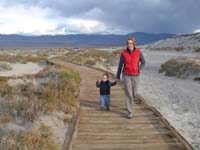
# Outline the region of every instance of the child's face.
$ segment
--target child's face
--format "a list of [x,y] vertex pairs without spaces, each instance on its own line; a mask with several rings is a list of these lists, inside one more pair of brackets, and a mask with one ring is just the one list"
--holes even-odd
[[102,76],[102,81],[105,82],[108,80],[108,77],[105,75]]

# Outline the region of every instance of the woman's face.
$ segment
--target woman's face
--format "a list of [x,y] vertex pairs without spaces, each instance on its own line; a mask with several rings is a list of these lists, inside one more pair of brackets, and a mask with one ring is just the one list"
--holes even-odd
[[135,46],[133,41],[132,40],[128,40],[127,43],[127,47],[129,50],[133,50]]

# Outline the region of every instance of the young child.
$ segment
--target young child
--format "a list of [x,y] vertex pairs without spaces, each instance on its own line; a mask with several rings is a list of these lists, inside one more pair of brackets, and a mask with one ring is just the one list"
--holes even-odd
[[102,76],[102,77],[101,81],[96,81],[96,85],[99,89],[100,87],[100,109],[103,110],[104,110],[104,105],[105,105],[107,110],[110,110],[110,90],[111,86],[113,86],[117,84],[117,82],[116,81],[112,82],[111,82],[107,79],[109,79],[109,77],[108,73],[104,73]]

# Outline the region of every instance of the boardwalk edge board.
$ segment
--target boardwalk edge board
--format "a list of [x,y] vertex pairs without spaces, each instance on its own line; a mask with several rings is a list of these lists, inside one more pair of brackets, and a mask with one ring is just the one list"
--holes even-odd
[[165,124],[167,128],[171,131],[173,135],[181,141],[188,150],[193,150],[192,146],[191,146],[183,136],[170,124],[158,110],[151,106],[150,106],[147,104],[145,99],[140,95],[138,95],[138,97],[144,105],[148,106],[158,117],[162,122],[163,124],[164,122],[164,126]]

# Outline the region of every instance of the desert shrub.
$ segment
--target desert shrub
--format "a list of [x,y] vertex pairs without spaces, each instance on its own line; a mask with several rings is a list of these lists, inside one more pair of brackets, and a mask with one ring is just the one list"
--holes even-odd
[[39,128],[37,129],[33,129],[30,131],[18,131],[17,133],[13,132],[8,133],[6,137],[3,138],[5,139],[1,141],[0,145],[4,145],[5,148],[9,150],[56,150],[58,149],[58,145],[56,144],[52,138],[52,133],[50,128],[44,124],[41,124]]
[[56,73],[58,74],[56,76],[59,78],[56,80],[50,80],[45,84],[44,84],[37,89],[36,94],[39,100],[40,99],[42,102],[42,106],[43,110],[48,111],[46,112],[51,112],[55,110],[61,110],[66,113],[72,109],[70,108],[75,106],[75,99],[74,94],[79,87],[81,80],[78,73],[71,71],[61,71]]
[[180,57],[178,58],[174,58],[169,60],[162,64],[159,70],[159,73],[165,72],[165,75],[170,76],[177,76],[179,78],[186,78],[192,76],[199,75],[200,73],[200,62],[199,58],[190,58],[184,57]]
[[69,79],[73,80],[76,84],[77,85],[79,86],[81,81],[80,75],[76,72],[72,70],[70,71],[60,71],[59,73],[59,77],[64,80],[65,79]]
[[194,51],[196,52],[200,52],[200,48],[198,48]]
[[85,64],[91,66],[95,65],[95,61],[93,60],[86,60]]
[[12,61],[13,56],[9,54],[5,53],[0,53],[0,61],[12,62],[11,59]]
[[98,50],[91,48],[87,48],[89,49],[81,49],[77,51],[72,51],[68,53],[64,56],[64,60],[66,61],[75,63],[83,65],[91,66],[95,66],[97,62],[102,64],[103,65],[116,65],[118,61],[120,53],[122,53],[118,50],[119,51],[110,52]]
[[172,76],[176,75],[174,71],[173,72],[174,68],[176,68],[177,61],[175,60],[177,59],[171,59],[166,62],[162,64],[161,65],[160,70],[159,68],[159,73],[166,72],[164,73],[168,76]]
[[10,122],[12,118],[9,113],[4,113],[4,115],[0,117],[0,123],[6,123]]
[[2,81],[1,83],[0,81],[0,93],[1,97],[8,96],[8,97],[12,96],[12,88],[6,81]]
[[6,77],[0,76],[0,84],[3,83],[8,80],[8,77]]
[[34,55],[36,56],[30,55],[26,55],[22,53],[18,53],[14,55],[13,54],[5,53],[0,53],[0,61],[3,61],[13,63],[20,63],[35,62],[40,62],[47,61],[47,57],[48,59],[47,55]]
[[168,46],[164,47],[148,47],[147,49],[159,51],[166,51],[174,49],[171,47],[166,47]]
[[185,48],[183,46],[179,46],[174,49],[177,51],[181,51]]
[[120,56],[122,52],[122,50],[120,49],[116,49],[118,50],[114,50],[112,53],[115,55]]
[[40,62],[47,61],[47,56],[45,55],[41,56],[43,55],[38,55],[34,56],[30,55],[17,54],[16,57],[16,61],[21,63],[34,62]]
[[12,68],[10,64],[6,62],[0,62],[0,71],[3,70],[12,70]]
[[25,82],[24,84],[20,84],[16,86],[11,86],[5,82],[0,84],[0,93],[1,97],[7,100],[2,106],[5,114],[9,114],[13,118],[23,118],[23,121],[29,121],[33,122],[38,116],[38,113],[50,113],[54,111],[62,111],[66,113],[71,112],[72,108],[76,106],[77,101],[75,101],[75,93],[79,88],[81,80],[79,74],[71,70],[67,70],[63,68],[56,68],[52,67],[47,69],[49,70],[44,70],[45,73],[39,72],[40,79],[46,78],[48,79],[45,83],[41,83],[39,86],[35,87],[32,82]]
[[200,81],[200,77],[195,77],[194,80],[196,81]]
[[65,112],[69,111],[71,106],[72,107],[75,106],[75,99],[74,94],[79,87],[81,80],[79,74],[71,70],[66,71],[60,70],[62,71],[57,72],[58,79],[56,80],[49,80],[47,84],[41,86],[40,92],[41,90],[41,94],[39,97],[44,100],[44,104],[43,104],[47,109],[49,111],[57,110],[61,110]]

